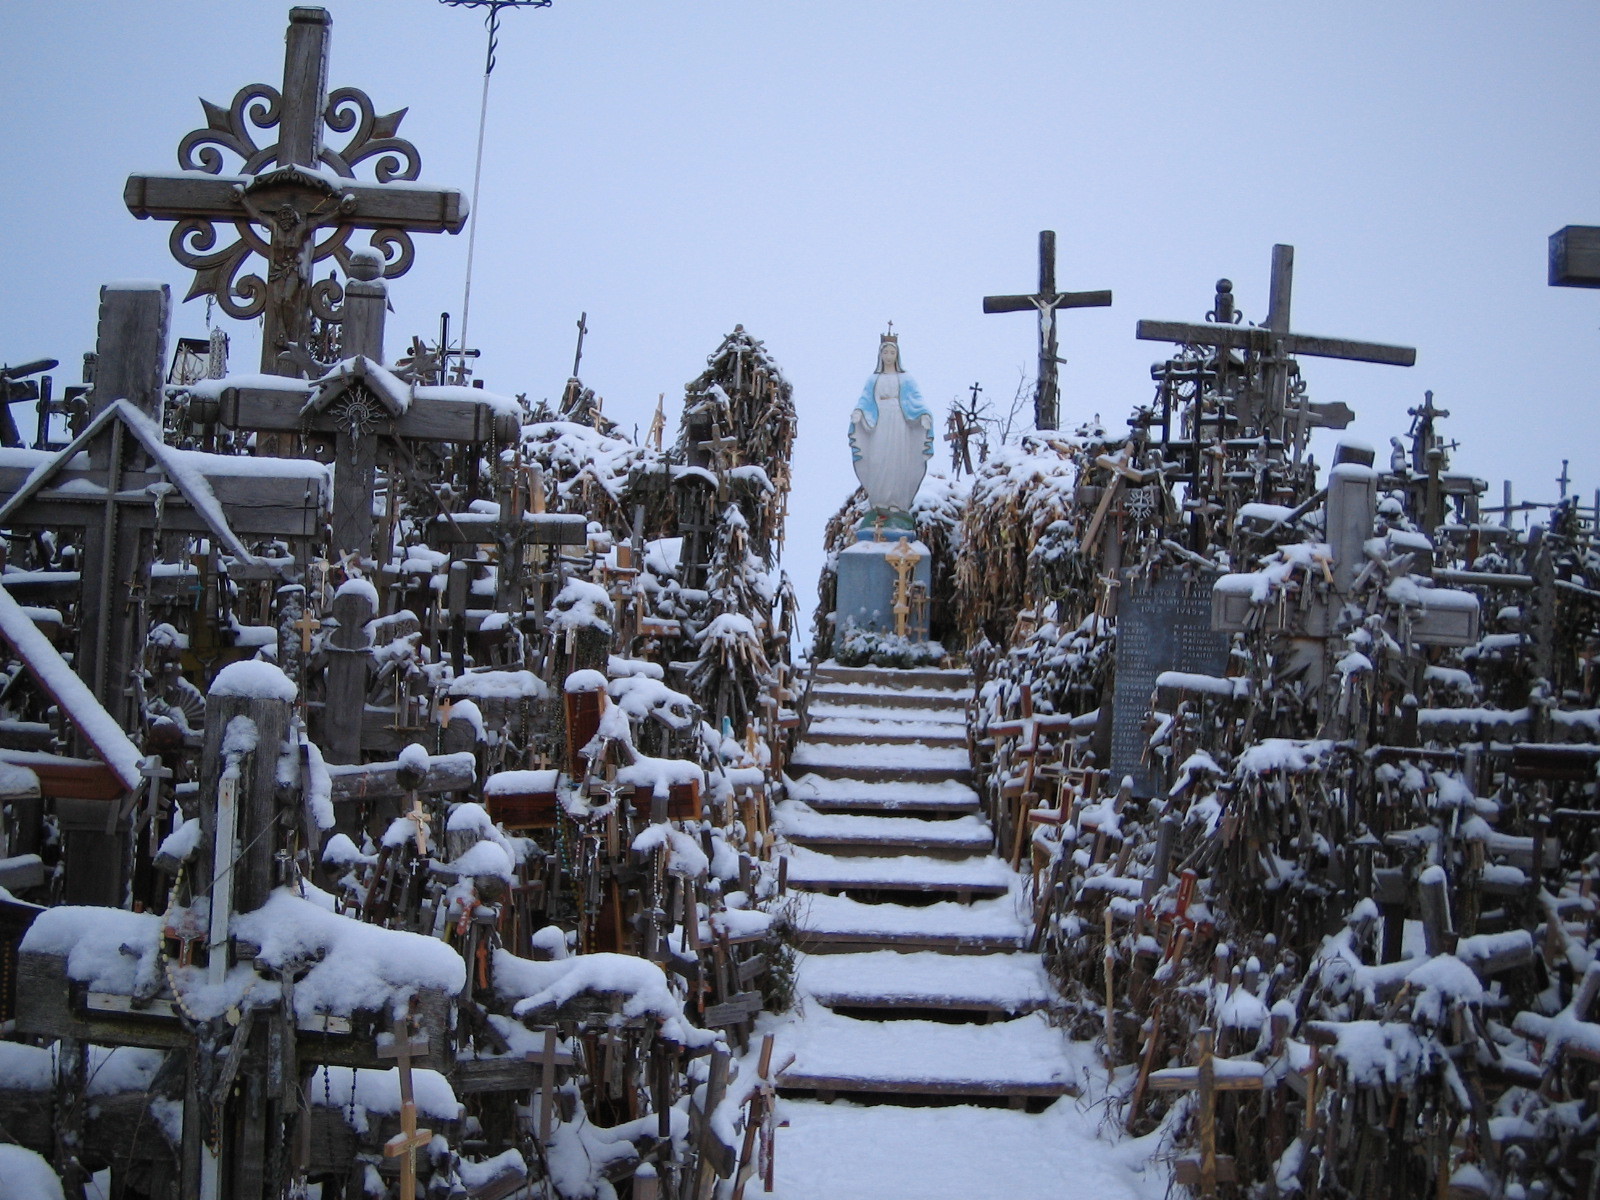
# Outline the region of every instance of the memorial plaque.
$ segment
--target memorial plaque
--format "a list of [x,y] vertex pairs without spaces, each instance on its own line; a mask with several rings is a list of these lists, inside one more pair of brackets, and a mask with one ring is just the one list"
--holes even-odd
[[1157,784],[1141,760],[1148,736],[1142,727],[1157,677],[1164,671],[1181,671],[1220,676],[1226,671],[1230,635],[1211,630],[1211,587],[1168,576],[1153,582],[1125,579],[1119,606],[1110,756],[1111,782],[1132,776],[1135,796],[1150,797]]

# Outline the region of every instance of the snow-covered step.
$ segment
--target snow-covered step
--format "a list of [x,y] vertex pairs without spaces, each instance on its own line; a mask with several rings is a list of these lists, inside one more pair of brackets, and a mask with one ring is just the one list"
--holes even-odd
[[1020,898],[1014,894],[964,904],[945,900],[922,906],[863,903],[845,896],[816,893],[801,899],[793,922],[799,949],[811,953],[835,953],[882,949],[897,950],[936,950],[953,954],[984,954],[1024,950],[1028,939],[1028,927],[1018,914]]
[[801,801],[817,812],[910,815],[930,817],[957,817],[981,812],[981,804],[977,792],[965,783],[947,779],[938,783],[882,781],[825,778],[815,772],[785,780],[788,797]]
[[998,954],[976,957],[927,952],[874,952],[801,956],[794,981],[798,991],[829,1007],[860,1009],[935,1009],[1017,1015],[1048,1006],[1055,994],[1038,954]]
[[937,711],[962,712],[972,693],[970,689],[962,690],[916,687],[885,689],[866,684],[817,682],[810,691],[810,702],[834,705],[857,705],[868,704],[880,708],[932,709]]
[[815,892],[902,893],[916,895],[952,895],[962,904],[975,898],[1007,896],[1014,876],[1007,863],[995,857],[954,861],[914,856],[876,857],[831,855],[795,846],[786,853],[788,886],[796,890]]
[[1084,1054],[1039,1012],[991,1025],[952,1024],[932,1021],[883,1022],[859,1020],[821,1009],[778,1032],[779,1062],[792,1053],[795,1060],[777,1079],[780,1090],[814,1092],[825,1097],[841,1093],[896,1094],[921,1097],[996,1098],[1053,1097],[1076,1093]]
[[918,1200],[975,1200],[992,1197],[1116,1200],[1157,1200],[1167,1194],[1171,1168],[1148,1139],[1118,1141],[1102,1136],[1103,1111],[1059,1102],[1036,1114],[982,1106],[916,1107],[831,1105],[792,1096],[779,1099],[775,1116],[783,1126],[775,1159],[777,1193],[786,1200],[881,1200],[914,1197]]
[[925,854],[937,857],[963,857],[990,852],[994,837],[987,822],[972,814],[952,820],[932,820],[914,817],[859,816],[819,812],[799,800],[789,799],[775,806],[775,828],[790,844],[834,854]]
[[879,743],[907,744],[911,743],[940,748],[965,748],[967,735],[964,723],[909,720],[864,719],[857,717],[814,717],[806,733],[807,744],[845,745]]
[[813,730],[822,721],[838,719],[858,719],[888,723],[907,722],[965,730],[967,721],[963,708],[920,708],[913,706],[895,707],[890,709],[870,703],[856,702],[821,702],[814,700],[808,708]]
[[836,779],[857,779],[865,781],[935,782],[946,780],[969,782],[973,776],[966,748],[886,744],[825,745],[807,742],[798,747],[791,761],[792,769]]
[[966,669],[862,667],[846,667],[833,660],[829,660],[815,667],[812,678],[819,683],[842,684],[855,684],[888,689],[919,688],[933,690],[959,691],[971,687],[971,672]]

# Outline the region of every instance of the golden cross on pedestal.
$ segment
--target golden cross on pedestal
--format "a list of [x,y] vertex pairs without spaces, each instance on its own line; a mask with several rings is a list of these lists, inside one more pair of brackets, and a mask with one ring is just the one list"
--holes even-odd
[[385,1142],[384,1157],[401,1157],[401,1173],[400,1196],[409,1198],[415,1196],[416,1184],[415,1151],[431,1143],[432,1131],[418,1128],[416,1106],[413,1095],[411,1057],[427,1053],[429,1046],[426,1036],[411,1039],[407,1019],[397,1018],[394,1024],[394,1041],[392,1045],[377,1047],[377,1055],[381,1058],[396,1058],[398,1065],[401,1100],[401,1132]]
[[427,851],[427,836],[428,828],[431,822],[431,817],[423,807],[420,797],[414,794],[412,800],[412,808],[403,815],[409,819],[416,825],[415,838],[419,855],[425,855]]
[[908,538],[901,536],[896,547],[885,555],[885,560],[896,572],[893,609],[895,616],[896,636],[904,638],[907,632],[907,621],[910,611],[909,595],[911,573],[924,556],[911,548]]

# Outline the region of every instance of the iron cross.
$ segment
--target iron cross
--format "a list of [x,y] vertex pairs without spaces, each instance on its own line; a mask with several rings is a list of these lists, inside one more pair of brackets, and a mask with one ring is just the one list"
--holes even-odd
[[1036,310],[1039,318],[1039,361],[1035,398],[1035,424],[1039,430],[1055,430],[1059,420],[1058,345],[1055,313],[1060,308],[1103,307],[1112,305],[1111,290],[1065,293],[1057,292],[1055,282],[1055,232],[1047,230],[1039,233],[1040,282],[1037,294],[989,296],[982,301],[985,314]]
[[1196,324],[1168,321],[1139,320],[1136,329],[1137,338],[1245,351],[1264,360],[1268,366],[1265,390],[1256,418],[1260,426],[1283,441],[1293,439],[1297,447],[1303,442],[1309,424],[1342,428],[1348,421],[1347,411],[1321,413],[1315,405],[1301,405],[1293,415],[1287,412],[1287,389],[1290,357],[1298,354],[1412,367],[1416,357],[1415,348],[1301,334],[1290,331],[1290,318],[1294,247],[1280,244],[1273,247],[1267,321],[1258,326],[1218,323]]

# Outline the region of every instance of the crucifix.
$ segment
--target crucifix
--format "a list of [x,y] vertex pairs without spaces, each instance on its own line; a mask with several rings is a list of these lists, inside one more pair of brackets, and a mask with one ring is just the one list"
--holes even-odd
[[397,1018],[394,1024],[392,1045],[377,1047],[377,1057],[397,1059],[401,1100],[401,1132],[388,1140],[383,1148],[385,1157],[399,1157],[401,1171],[400,1196],[410,1198],[416,1195],[416,1150],[429,1144],[433,1136],[430,1130],[418,1128],[416,1104],[414,1100],[411,1061],[412,1057],[427,1054],[429,1047],[427,1036],[412,1039],[406,1018]]
[[896,547],[885,555],[885,560],[896,573],[893,608],[896,636],[906,638],[910,609],[910,585],[911,573],[924,556],[912,549],[907,538],[901,536]]
[[[440,334],[437,359],[438,366],[437,375],[438,382],[465,385],[470,372],[465,360],[481,357],[481,350],[467,348],[464,342],[458,347],[452,346],[449,333],[449,312],[443,312],[440,316]],[[457,363],[452,373],[450,368],[451,359]],[[419,375],[423,382],[432,382]]]
[[1144,320],[1137,322],[1136,336],[1140,339],[1245,351],[1259,359],[1267,369],[1260,393],[1244,398],[1243,422],[1286,443],[1293,442],[1298,456],[1312,427],[1344,428],[1355,415],[1345,406],[1337,403],[1324,405],[1301,402],[1289,412],[1290,376],[1297,373],[1291,359],[1298,354],[1410,367],[1416,360],[1415,348],[1301,334],[1290,330],[1290,318],[1294,247],[1280,244],[1273,247],[1267,320],[1260,326]]
[[[356,88],[327,89],[331,16],[324,8],[296,7],[290,13],[281,90],[262,83],[246,85],[226,107],[202,101],[207,124],[184,137],[178,148],[179,173],[133,174],[127,182],[123,199],[133,216],[176,222],[168,245],[177,261],[197,272],[186,299],[207,295],[235,319],[264,318],[261,369],[264,374],[299,376],[296,352],[307,352],[312,321],[338,322],[340,290],[333,278],[313,284],[314,264],[332,257],[348,272],[352,251],[347,242],[357,230],[371,231],[371,245],[383,252],[385,277],[394,278],[408,270],[414,257],[412,232],[460,232],[468,210],[460,191],[419,187],[420,157],[412,145],[395,135],[406,110],[377,116],[370,99]],[[267,259],[266,277],[239,274],[253,254]],[[336,133],[351,133],[350,141],[338,150],[323,143],[324,126]],[[375,183],[357,182],[353,168],[373,158]],[[276,127],[278,141],[258,147],[254,132]],[[241,159],[237,174],[223,174],[224,150]],[[217,233],[217,225],[233,226],[233,240]]]
[[1039,233],[1039,255],[1040,281],[1037,293],[1030,295],[1002,295],[984,297],[983,310],[985,314],[1037,310],[1039,322],[1039,360],[1035,396],[1035,426],[1040,430],[1058,429],[1059,405],[1058,367],[1060,363],[1056,325],[1056,310],[1064,308],[1103,307],[1112,305],[1111,290],[1064,293],[1057,292],[1055,281],[1055,232],[1047,230]]

